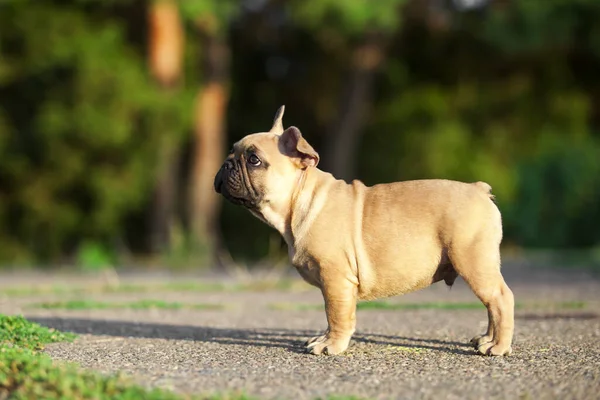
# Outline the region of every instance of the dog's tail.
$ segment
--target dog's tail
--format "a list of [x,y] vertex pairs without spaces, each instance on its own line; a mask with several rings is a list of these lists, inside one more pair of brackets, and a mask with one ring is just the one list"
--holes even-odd
[[491,193],[492,189],[491,185],[487,183],[482,181],[480,181],[473,183],[473,184],[486,194],[490,199],[491,200],[495,203],[495,196]]

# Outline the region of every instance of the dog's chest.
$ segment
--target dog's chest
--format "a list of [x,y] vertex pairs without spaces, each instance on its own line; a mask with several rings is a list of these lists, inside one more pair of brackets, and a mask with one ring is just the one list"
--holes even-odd
[[292,264],[296,269],[302,278],[308,283],[316,287],[320,287],[320,269],[318,263],[308,254],[303,251],[296,251],[291,245],[288,250],[289,258]]

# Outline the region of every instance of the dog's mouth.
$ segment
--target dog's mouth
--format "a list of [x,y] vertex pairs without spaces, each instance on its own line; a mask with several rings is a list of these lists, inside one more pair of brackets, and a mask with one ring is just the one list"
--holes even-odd
[[257,199],[253,198],[250,191],[246,187],[244,174],[240,173],[240,171],[231,164],[228,165],[224,164],[218,172],[215,178],[214,185],[215,191],[223,196],[226,200],[235,205],[242,206],[248,209],[257,209]]
[[233,204],[238,206],[242,206],[249,209],[253,209],[256,208],[256,204],[251,200],[242,197],[238,197],[231,195],[226,191],[222,193],[223,195],[226,199],[227,200]]

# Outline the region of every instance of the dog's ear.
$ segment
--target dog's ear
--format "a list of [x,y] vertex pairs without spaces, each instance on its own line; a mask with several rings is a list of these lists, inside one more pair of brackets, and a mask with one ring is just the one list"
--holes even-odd
[[296,160],[300,168],[305,169],[309,167],[316,167],[319,162],[319,155],[307,141],[303,138],[299,129],[292,126],[284,131],[280,136],[279,143],[280,151],[287,156]]
[[275,115],[273,124],[271,130],[270,128],[270,133],[273,133],[279,135],[284,131],[282,119],[284,114],[285,109],[285,105],[282,105],[277,111]]

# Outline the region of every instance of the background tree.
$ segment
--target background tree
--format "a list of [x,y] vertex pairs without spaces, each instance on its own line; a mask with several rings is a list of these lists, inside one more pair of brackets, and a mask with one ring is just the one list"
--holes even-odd
[[305,0],[294,3],[293,14],[298,22],[310,29],[320,42],[334,57],[338,57],[344,67],[338,77],[339,93],[335,107],[330,110],[331,118],[323,146],[323,167],[337,177],[348,180],[355,176],[355,157],[371,106],[375,76],[385,59],[388,43],[401,25],[402,16],[401,9],[407,0],[384,0],[379,2],[376,8],[370,0],[347,1],[343,0]]
[[214,192],[213,185],[214,176],[223,160],[227,138],[226,125],[230,86],[230,52],[227,40],[229,25],[239,11],[239,3],[233,0],[220,0],[196,1],[182,1],[181,6],[185,16],[196,25],[200,48],[200,64],[202,68],[202,86],[197,95],[194,108],[194,148],[189,187],[191,191],[190,202],[191,233],[195,244],[206,251],[210,260],[214,262],[218,261],[218,253],[222,252],[218,222],[221,198]]
[[[175,260],[156,258],[164,252],[189,256],[188,236],[208,256],[219,243],[219,227],[223,235],[222,245],[237,259],[254,262],[282,250],[277,234],[240,208],[225,204],[222,214],[211,181],[229,145],[247,133],[267,130],[277,106],[286,105],[285,125],[297,125],[322,156],[323,167],[345,178],[360,178],[368,184],[402,179],[433,178],[488,181],[493,186],[505,225],[505,245],[514,248],[588,249],[600,245],[600,82],[596,74],[600,67],[600,4],[593,0],[558,0],[517,2],[479,1],[476,8],[465,8],[462,1],[378,1],[376,7],[365,1],[304,0],[220,1],[181,0],[176,2],[80,0],[67,2],[17,0],[0,2],[0,263],[16,265],[31,264],[81,263],[93,258],[124,265],[150,260],[164,265]],[[215,265],[205,258],[186,259],[188,265]],[[175,16],[164,4],[179,7],[180,23]],[[161,32],[164,21],[176,28]],[[356,54],[378,54],[382,57],[361,57]]]
[[[180,93],[178,87],[181,83],[184,43],[184,33],[178,5],[174,0],[155,0],[150,4],[148,12],[149,58],[149,68],[156,81],[161,93],[167,100],[172,99]],[[180,133],[172,131],[168,120],[162,126],[160,152],[157,162],[157,169],[156,186],[154,190],[150,226],[150,248],[153,253],[161,253],[170,249],[172,230],[175,218],[175,208],[177,203],[180,143]]]

